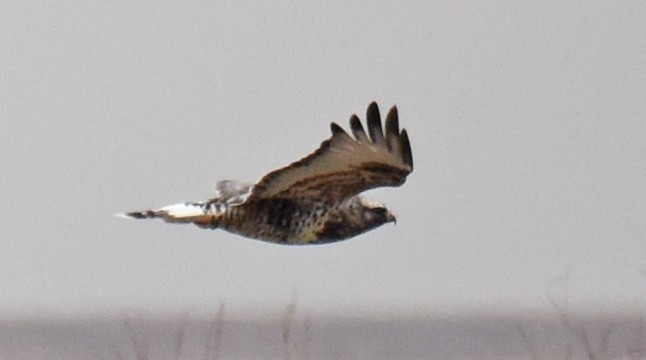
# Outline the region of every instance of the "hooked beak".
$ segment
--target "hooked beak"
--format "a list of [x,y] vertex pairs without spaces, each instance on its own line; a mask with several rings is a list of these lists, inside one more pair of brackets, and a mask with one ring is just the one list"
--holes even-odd
[[397,220],[394,214],[390,212],[388,212],[387,215],[386,220],[387,218],[387,222],[393,222],[395,226],[397,222]]

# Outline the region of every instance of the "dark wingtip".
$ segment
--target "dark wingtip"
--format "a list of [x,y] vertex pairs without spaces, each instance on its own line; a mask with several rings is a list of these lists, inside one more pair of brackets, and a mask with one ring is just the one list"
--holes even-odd
[[367,121],[370,122],[371,118],[373,122],[375,119],[379,121],[380,122],[381,117],[379,108],[376,102],[372,101],[369,105],[367,109]]
[[367,135],[359,118],[356,114],[353,114],[350,119],[350,125],[352,132],[357,140],[361,141],[365,141],[367,139]]
[[358,116],[355,114],[353,114],[350,119],[350,125],[352,130],[355,131],[364,130],[360,120]]
[[385,129],[385,135],[387,142],[388,149],[391,151],[398,148],[399,126],[397,106],[393,106],[389,111],[386,118]]
[[366,116],[367,120],[369,134],[372,141],[376,144],[380,144],[384,142],[384,137],[381,122],[381,117],[380,112],[378,106],[376,102],[372,102],[369,106],[367,110]]
[[399,135],[399,130],[398,111],[396,106],[393,106],[389,111],[387,115],[386,122],[386,134],[390,134]]
[[407,136],[407,132],[404,128],[404,130],[402,130],[399,138],[401,150],[402,152],[402,158],[404,162],[405,163],[410,166],[411,170],[413,169],[413,159],[411,147],[408,135]]
[[347,134],[343,129],[342,127],[341,127],[337,124],[333,122],[330,125],[331,133],[332,131],[333,136],[339,134]]

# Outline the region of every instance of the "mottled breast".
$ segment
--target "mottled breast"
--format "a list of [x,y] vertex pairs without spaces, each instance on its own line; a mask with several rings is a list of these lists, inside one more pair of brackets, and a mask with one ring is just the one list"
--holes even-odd
[[229,208],[221,227],[238,234],[271,242],[291,244],[305,244],[317,241],[317,235],[324,226],[327,214],[327,208],[321,203],[304,203],[285,198],[273,198],[248,201],[241,205]]

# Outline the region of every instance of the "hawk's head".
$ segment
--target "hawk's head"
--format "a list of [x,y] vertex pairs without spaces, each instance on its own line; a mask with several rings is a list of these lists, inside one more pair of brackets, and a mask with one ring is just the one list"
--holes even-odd
[[383,203],[367,199],[361,196],[354,196],[337,208],[337,213],[329,217],[322,228],[316,233],[317,243],[325,243],[334,242],[350,238],[376,228],[389,222],[396,222],[396,218]]
[[363,197],[359,197],[358,202],[360,216],[365,230],[369,230],[390,222],[396,223],[396,218],[383,203],[367,199]]

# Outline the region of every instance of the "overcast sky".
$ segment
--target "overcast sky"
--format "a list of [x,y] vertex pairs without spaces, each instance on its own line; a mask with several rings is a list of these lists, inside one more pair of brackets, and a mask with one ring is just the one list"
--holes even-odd
[[[280,311],[294,298],[302,310],[325,313],[490,310],[550,311],[550,298],[575,309],[611,311],[646,307],[646,9],[644,2],[469,2],[275,1],[271,2],[191,1],[176,2],[103,0],[95,1],[4,2],[0,11],[0,196],[3,202],[0,232],[0,317],[115,313],[144,310],[158,314],[186,311],[215,311],[222,300],[232,312]],[[409,130],[416,167],[403,188],[374,190],[370,195],[388,204],[398,217],[397,226],[387,225],[346,242],[325,246],[283,248],[218,231],[114,218],[115,213],[210,197],[214,181],[225,178],[252,181],[313,151],[329,134],[329,121],[347,125],[352,112],[364,119],[366,106],[376,99],[384,110],[397,103],[401,126]]]

